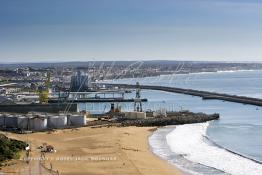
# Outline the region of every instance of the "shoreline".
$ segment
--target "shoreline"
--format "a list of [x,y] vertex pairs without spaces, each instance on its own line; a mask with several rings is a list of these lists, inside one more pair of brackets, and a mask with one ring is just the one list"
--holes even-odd
[[152,78],[156,77],[155,78],[163,76],[181,75],[190,75],[207,74],[224,73],[230,73],[245,72],[262,71],[262,69],[241,69],[237,70],[226,70],[210,71],[195,72],[183,73],[177,73],[163,74],[151,76],[139,77],[127,77],[121,78],[115,79],[117,78],[111,79],[106,79],[97,81],[97,83],[104,83],[108,81],[113,81],[133,79],[146,78]]
[[159,130],[159,129],[163,129],[163,127],[172,127],[172,129],[169,133],[173,131],[176,127],[176,125],[166,125],[168,126],[163,126],[155,128],[154,127],[154,131],[153,131],[148,135],[147,139],[148,147],[150,148],[148,148],[150,151],[156,158],[161,160],[167,163],[176,169],[183,175],[192,175],[194,174],[189,174],[191,173],[185,171],[185,168],[184,170],[178,165],[174,163],[169,162],[167,159],[165,159],[156,153],[154,153],[154,149],[152,145],[151,147],[150,143],[149,138],[155,134],[155,132]]
[[[86,127],[74,129],[57,130],[57,131],[50,133],[46,132],[40,133],[36,133],[25,135],[10,133],[7,134],[8,137],[31,142],[32,146],[32,154],[36,159],[40,153],[36,148],[43,143],[46,143],[54,146],[57,151],[56,153],[46,153],[45,156],[46,160],[45,165],[47,169],[51,166],[54,171],[58,170],[59,174],[139,174],[146,175],[171,174],[179,175],[183,173],[178,168],[157,156],[150,150],[150,146],[148,140],[149,136],[153,134],[155,127],[119,127],[97,128],[94,129]],[[25,174],[28,169],[27,164],[20,160],[17,164],[2,168],[1,172],[5,173],[11,170],[17,170],[21,175]],[[40,171],[44,172],[44,170],[40,169],[37,161],[31,161],[32,163],[33,171]],[[113,158],[109,161],[104,159],[99,160],[95,160],[95,158]],[[94,159],[78,160],[75,158],[86,158],[86,157]],[[67,158],[72,158],[68,160],[64,160]],[[38,169],[33,167],[38,167]]]
[[[170,146],[172,152],[179,154],[184,154],[189,156],[185,158],[188,162],[193,162],[192,166],[186,163],[188,170],[199,173],[208,173],[206,174],[217,172],[218,174],[222,173],[237,174],[245,174],[249,173],[254,174],[259,174],[262,172],[261,163],[243,155],[243,153],[241,154],[226,148],[216,143],[212,140],[208,138],[207,134],[207,130],[208,124],[202,123],[196,124],[191,124],[183,126],[177,126],[177,131],[176,129],[167,136],[167,141]],[[180,144],[174,141],[179,139],[182,144]],[[194,150],[190,149],[195,146],[193,145],[198,145]],[[235,169],[235,164],[239,165],[239,167]],[[224,160],[218,159],[223,156]],[[198,164],[200,166],[196,167],[194,164]],[[212,153],[212,157],[208,156]]]

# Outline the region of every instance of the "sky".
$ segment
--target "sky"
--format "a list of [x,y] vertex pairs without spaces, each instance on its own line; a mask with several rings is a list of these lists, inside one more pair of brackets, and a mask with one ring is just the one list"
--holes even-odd
[[38,62],[116,60],[165,60],[228,61],[262,61],[262,0],[257,0],[0,0],[0,62]]

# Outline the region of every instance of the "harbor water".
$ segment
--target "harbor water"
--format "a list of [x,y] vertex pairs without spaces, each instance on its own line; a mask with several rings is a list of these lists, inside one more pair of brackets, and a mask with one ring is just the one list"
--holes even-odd
[[[148,102],[144,104],[144,110],[151,109],[156,110],[161,108],[165,108],[170,111],[185,110],[189,110],[195,112],[216,113],[220,113],[220,119],[216,121],[212,121],[207,123],[184,125],[173,127],[171,126],[159,129],[148,139],[153,153],[173,164],[190,174],[237,174],[235,175],[248,174],[257,175],[262,174],[262,107],[222,101],[218,100],[202,100],[201,98],[192,96],[151,90],[142,90],[142,98],[148,98]],[[115,80],[109,82],[133,84],[137,82],[144,85],[157,85],[175,87],[187,88],[225,93],[251,97],[262,98],[262,71],[232,71],[228,72],[206,73],[186,74],[168,75],[156,77],[139,78]],[[132,110],[133,104],[120,104],[123,110]],[[104,103],[105,111],[108,107]],[[130,97],[135,94],[129,94]]]

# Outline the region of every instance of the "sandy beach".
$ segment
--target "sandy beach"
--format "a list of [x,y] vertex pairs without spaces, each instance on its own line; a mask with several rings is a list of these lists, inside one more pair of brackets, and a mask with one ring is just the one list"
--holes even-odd
[[[3,168],[0,172],[18,174],[51,174],[49,170],[52,168],[53,172],[58,172],[59,174],[70,175],[74,174],[79,175],[84,175],[88,174],[97,175],[109,174],[116,175],[130,174],[153,175],[177,175],[182,173],[178,169],[157,157],[150,151],[147,138],[152,132],[155,129],[151,127],[128,127],[92,128],[84,127],[84,128],[60,130],[53,132],[45,132],[23,135],[8,133],[7,136],[13,138],[26,141],[31,142],[32,152],[31,151],[32,159],[28,165],[22,161],[15,161],[16,164]],[[36,148],[44,143],[50,144],[55,147],[57,153],[46,153],[45,155],[44,168],[39,163],[40,151]]]

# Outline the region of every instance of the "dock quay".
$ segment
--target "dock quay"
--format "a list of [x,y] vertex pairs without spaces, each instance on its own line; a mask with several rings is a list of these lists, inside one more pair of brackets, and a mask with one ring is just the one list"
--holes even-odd
[[[253,105],[258,106],[262,106],[262,99],[249,97],[243,96],[231,95],[229,94],[212,92],[189,89],[186,89],[174,87],[157,86],[149,85],[139,85],[139,88],[143,89],[152,90],[157,90],[161,91],[177,93],[195,96],[202,97],[203,100],[220,100],[238,103]],[[113,87],[126,88],[137,88],[137,85],[127,84],[104,84],[104,85]]]
[[65,110],[69,112],[76,112],[77,110],[77,104],[75,103],[64,103],[62,104],[14,104],[0,105],[0,112],[11,112],[20,113],[24,113],[24,114],[32,111],[39,112],[57,113],[60,111],[65,111]]
[[[87,98],[83,99],[80,99],[68,100],[69,102],[78,103],[97,103],[110,102],[114,103],[112,102],[134,102],[135,100],[136,99],[131,99],[115,98]],[[49,98],[48,103],[58,103],[61,101],[58,99],[50,99]],[[142,102],[147,102],[147,99],[141,99]]]

